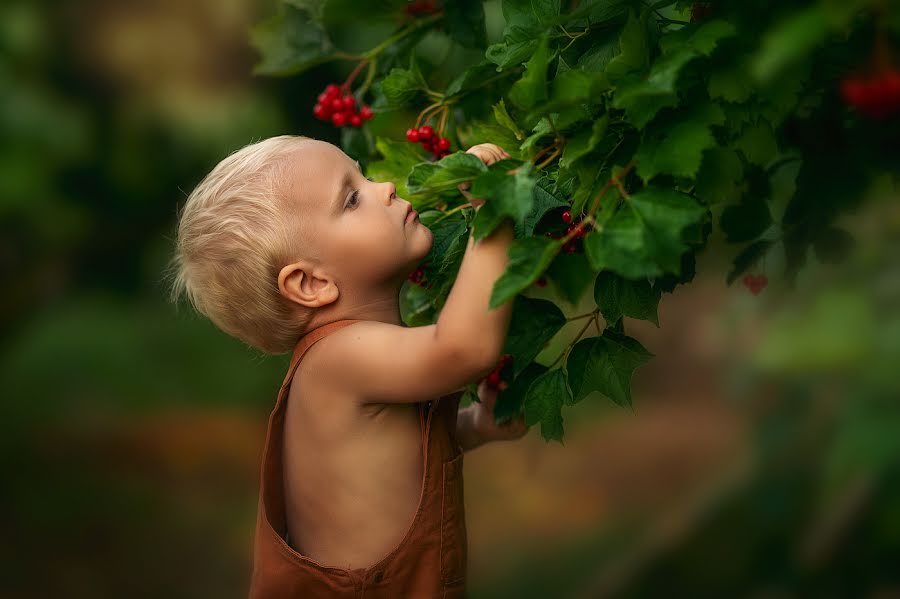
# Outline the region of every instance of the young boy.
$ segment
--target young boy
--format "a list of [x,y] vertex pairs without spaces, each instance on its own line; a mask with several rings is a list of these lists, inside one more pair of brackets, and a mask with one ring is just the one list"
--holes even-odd
[[[471,236],[455,283],[435,325],[406,328],[400,317],[399,292],[402,284],[432,248],[433,237],[406,200],[397,197],[394,183],[366,179],[357,163],[332,144],[306,137],[283,135],[246,146],[220,162],[188,197],[179,221],[173,299],[185,292],[195,307],[226,332],[269,354],[292,352],[291,362],[269,420],[262,460],[250,598],[269,599],[295,597],[465,597],[467,549],[462,473],[463,453],[489,441],[522,437],[528,429],[522,417],[497,425],[492,414],[496,396],[482,379],[497,364],[509,324],[512,301],[490,311],[487,307],[494,282],[505,271],[513,230],[509,219],[476,245]],[[489,165],[509,155],[495,144],[480,144],[467,150]],[[464,385],[479,381],[479,402],[457,411]],[[466,183],[458,186],[478,210],[484,200],[469,197]]]

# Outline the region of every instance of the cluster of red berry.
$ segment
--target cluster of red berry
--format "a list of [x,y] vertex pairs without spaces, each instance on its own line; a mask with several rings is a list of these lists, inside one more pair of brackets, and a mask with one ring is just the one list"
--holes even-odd
[[691,5],[690,11],[691,13],[690,22],[696,22],[710,17],[714,11],[712,6],[706,3],[700,2],[696,2]]
[[318,97],[318,101],[314,107],[313,113],[316,118],[323,121],[330,121],[335,127],[342,127],[348,124],[354,127],[361,127],[362,123],[373,118],[374,114],[368,105],[363,105],[360,110],[356,111],[356,101],[352,94],[341,95],[341,88],[335,84],[329,84]]
[[746,274],[742,279],[744,286],[751,291],[754,295],[758,295],[768,284],[768,277],[764,274],[754,275],[750,274]]
[[405,13],[410,16],[416,16],[422,14],[427,14],[436,12],[439,9],[435,0],[413,0],[404,7]]
[[881,119],[900,109],[900,71],[893,69],[887,69],[871,75],[851,75],[844,78],[841,82],[841,94],[846,103],[872,118]]
[[508,386],[508,380],[510,377],[513,360],[513,356],[509,354],[503,354],[500,358],[498,363],[490,373],[485,378],[486,384],[493,389],[504,391]]
[[555,239],[559,239],[573,233],[574,231],[574,236],[564,243],[562,250],[568,253],[574,253],[582,250],[582,239],[587,235],[587,230],[584,221],[572,222],[572,215],[570,210],[565,210],[562,214],[562,220],[566,223],[570,223],[566,230],[565,234],[560,235],[556,235],[550,232],[545,233],[546,236]]
[[424,287],[429,289],[433,286],[431,282],[423,283],[424,275],[424,265],[420,265],[411,273],[407,277],[409,281],[413,283]]
[[432,127],[427,124],[417,128],[409,128],[406,133],[406,138],[409,142],[422,144],[423,148],[433,154],[433,160],[439,160],[450,153],[450,142],[448,138],[436,135]]

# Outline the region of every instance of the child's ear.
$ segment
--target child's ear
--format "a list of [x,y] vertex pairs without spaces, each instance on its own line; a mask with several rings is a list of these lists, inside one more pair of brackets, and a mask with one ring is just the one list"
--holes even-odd
[[322,270],[305,261],[301,261],[284,266],[279,273],[278,280],[279,289],[283,296],[305,307],[315,308],[335,302],[339,295],[339,291],[332,277]]

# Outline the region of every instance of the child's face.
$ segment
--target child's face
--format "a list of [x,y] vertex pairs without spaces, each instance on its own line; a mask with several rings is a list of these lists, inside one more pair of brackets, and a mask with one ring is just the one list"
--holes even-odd
[[288,172],[291,178],[289,196],[301,212],[306,241],[316,245],[314,253],[320,257],[320,265],[343,293],[348,291],[363,292],[367,289],[384,288],[386,283],[402,282],[431,249],[433,239],[431,231],[416,218],[407,223],[406,217],[411,203],[396,196],[396,188],[393,182],[372,182],[360,172],[358,163],[332,144],[317,140],[308,140],[292,157],[293,163]]

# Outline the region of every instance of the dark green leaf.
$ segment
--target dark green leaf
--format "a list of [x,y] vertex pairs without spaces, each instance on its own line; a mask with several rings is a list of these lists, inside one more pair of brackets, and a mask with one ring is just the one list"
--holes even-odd
[[523,109],[528,109],[547,99],[547,68],[550,55],[547,36],[540,36],[536,50],[526,65],[526,71],[522,78],[515,82],[508,93],[508,97],[514,104]]
[[586,289],[590,286],[595,274],[584,254],[580,252],[573,253],[561,252],[554,259],[547,271],[547,275],[556,285],[566,300],[573,306],[577,306]]
[[509,326],[502,353],[513,356],[513,372],[516,377],[543,350],[546,345],[566,323],[566,318],[560,309],[551,301],[517,295],[513,301],[513,307]]
[[555,440],[562,442],[564,432],[561,408],[568,398],[569,392],[566,384],[565,375],[560,367],[540,374],[531,384],[526,393],[524,404],[525,421],[527,425],[540,423],[542,436],[546,441]]
[[487,171],[473,180],[469,193],[474,197],[484,199],[486,203],[478,210],[473,227],[473,237],[477,241],[489,235],[506,216],[512,218],[514,223],[521,226],[533,207],[536,178],[533,172],[533,165],[529,162],[522,163],[513,175],[507,174],[508,161],[493,164]]
[[534,283],[545,270],[562,246],[557,240],[552,240],[544,236],[518,239],[514,239],[508,251],[509,261],[505,271],[494,285],[489,303],[489,308],[493,309],[501,305]]
[[449,37],[464,47],[469,48],[485,48],[487,44],[484,9],[482,0],[444,0],[442,4],[445,14],[444,21]]
[[414,194],[427,191],[434,191],[453,188],[460,183],[472,180],[489,170],[481,159],[475,155],[467,152],[457,151],[436,162],[427,162],[417,164],[410,173],[407,182],[407,186],[410,192]]
[[282,4],[278,13],[270,18],[253,25],[250,30],[250,43],[261,53],[261,61],[253,67],[252,74],[284,76],[298,74],[316,65],[331,59],[334,52],[333,45],[324,32],[314,21],[307,10],[288,4]]
[[648,351],[635,339],[606,328],[601,336],[582,339],[573,347],[566,360],[566,370],[573,399],[577,403],[594,392],[601,393],[620,406],[630,407],[632,403],[631,394],[631,380],[634,370],[651,359],[654,355]]
[[623,316],[627,316],[652,322],[659,326],[657,311],[661,295],[661,291],[656,287],[651,286],[647,279],[629,280],[609,271],[603,271],[596,278],[594,289],[594,298],[604,318],[608,324],[613,323]]

